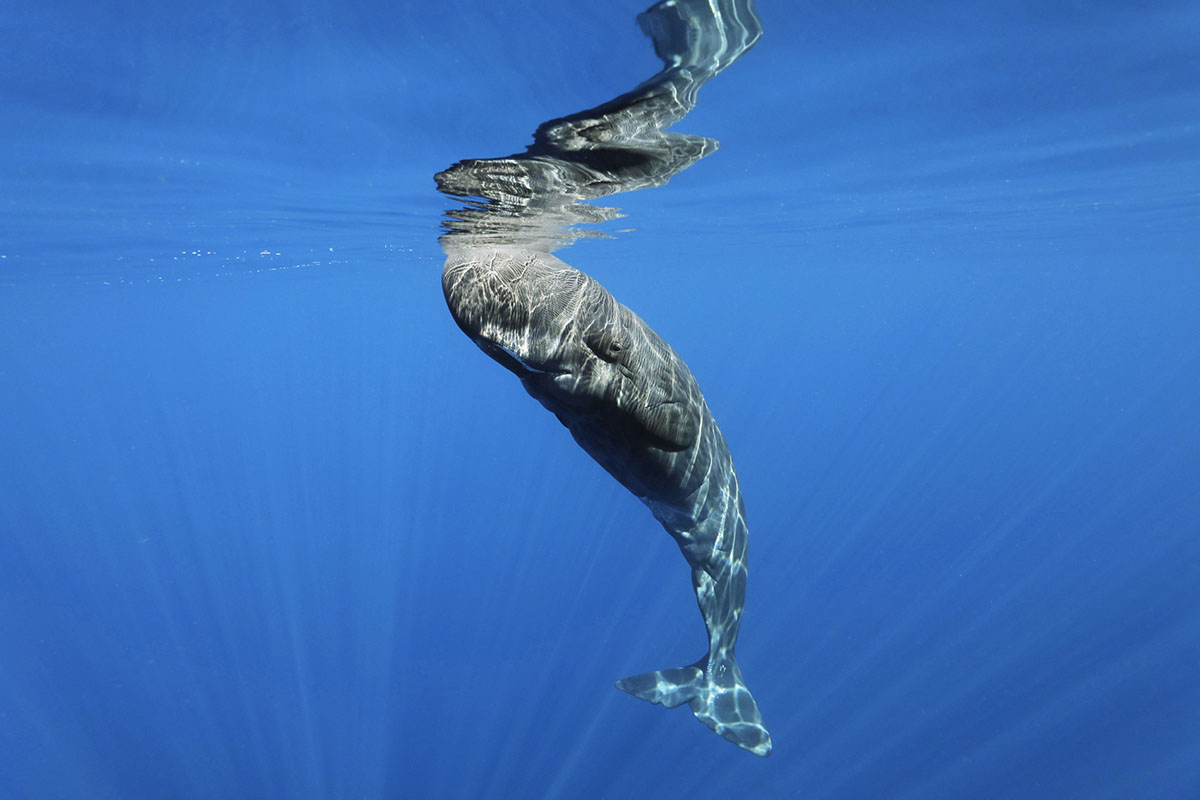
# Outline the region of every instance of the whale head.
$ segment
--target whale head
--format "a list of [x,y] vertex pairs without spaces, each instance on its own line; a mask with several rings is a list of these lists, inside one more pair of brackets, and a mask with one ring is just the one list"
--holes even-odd
[[589,358],[580,329],[580,322],[595,321],[605,310],[586,308],[591,279],[549,255],[527,251],[490,248],[483,251],[471,251],[443,270],[443,287],[448,307],[460,328],[485,352],[524,380],[533,376],[575,374],[583,370]]
[[548,254],[490,248],[485,253],[466,251],[461,258],[449,260],[443,274],[443,287],[449,309],[457,324],[484,352],[518,376],[528,391],[562,417],[573,414],[602,415],[662,450],[681,450],[693,444],[699,431],[700,417],[697,400],[701,395],[693,377],[670,347],[631,311],[620,304],[597,282]]

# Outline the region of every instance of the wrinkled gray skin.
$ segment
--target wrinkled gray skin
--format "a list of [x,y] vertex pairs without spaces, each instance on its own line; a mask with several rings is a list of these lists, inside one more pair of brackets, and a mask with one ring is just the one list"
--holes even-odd
[[687,703],[697,718],[723,737],[762,757],[771,753],[771,741],[756,704],[743,681],[734,653],[745,595],[747,531],[741,493],[728,448],[687,365],[662,338],[593,279],[550,254],[582,234],[567,225],[614,217],[617,211],[581,205],[577,201],[660,184],[717,148],[713,140],[664,131],[694,107],[699,87],[753,46],[762,30],[751,0],[664,0],[638,17],[664,63],[664,70],[635,89],[596,108],[542,124],[526,153],[495,159],[462,160],[436,177],[440,189],[449,194],[485,198],[451,214],[441,241],[446,257],[442,280],[447,305],[460,328],[487,354],[518,376],[524,388],[565,425],[579,445],[649,508],[678,544],[691,569],[692,581],[708,633],[708,652],[692,665],[643,674],[618,681],[617,688],[667,708]]
[[669,708],[688,702],[695,715],[719,735],[760,756],[770,754],[771,742],[753,698],[743,682],[734,654],[745,594],[747,531],[740,489],[728,448],[687,365],[658,334],[590,277],[548,254],[492,249],[487,255],[450,253],[442,276],[446,301],[457,323],[486,353],[517,375],[525,388],[569,429],[576,442],[649,508],[677,542],[692,571],[692,581],[708,633],[709,652],[694,665],[636,676],[617,683],[620,689]]

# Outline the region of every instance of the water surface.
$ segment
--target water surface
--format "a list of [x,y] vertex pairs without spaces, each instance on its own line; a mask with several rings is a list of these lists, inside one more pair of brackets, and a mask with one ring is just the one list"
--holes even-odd
[[708,87],[679,130],[720,140],[722,148],[661,188],[621,195],[611,239],[577,241],[569,257],[653,325],[687,359],[731,444],[752,527],[750,592],[738,655],[776,741],[769,760],[752,759],[685,718],[614,691],[613,679],[694,657],[700,622],[673,542],[513,381],[460,336],[439,294],[441,197],[431,176],[461,158],[519,152],[539,122],[610,99],[659,67],[633,20],[642,3],[323,3],[300,5],[9,4],[0,22],[0,628],[0,794],[16,797],[1185,797],[1200,783],[1199,415],[1199,18],[1192,3],[919,5],[758,3],[767,34],[753,52]]

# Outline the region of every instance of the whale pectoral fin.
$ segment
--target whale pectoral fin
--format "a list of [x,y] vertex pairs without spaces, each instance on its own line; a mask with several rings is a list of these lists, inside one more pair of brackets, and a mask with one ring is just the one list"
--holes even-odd
[[698,439],[701,428],[703,401],[692,377],[681,362],[674,361],[652,374],[651,380],[645,382],[637,396],[637,402],[630,410],[645,434],[664,450],[681,451],[691,447]]
[[698,409],[687,403],[672,401],[665,401],[652,406],[641,408],[637,417],[639,425],[650,438],[663,449],[671,451],[680,451],[692,446],[699,435],[700,423],[700,415]]

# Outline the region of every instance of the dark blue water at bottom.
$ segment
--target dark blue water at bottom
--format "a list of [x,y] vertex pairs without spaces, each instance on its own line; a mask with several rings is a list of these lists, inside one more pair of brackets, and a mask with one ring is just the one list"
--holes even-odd
[[738,655],[776,744],[760,761],[707,732],[685,709],[658,709],[614,690],[616,678],[694,661],[704,642],[682,557],[648,512],[578,449],[560,425],[457,331],[440,298],[439,220],[451,203],[433,192],[431,174],[460,158],[520,151],[539,122],[604,101],[653,73],[657,63],[632,21],[642,4],[622,1],[497,9],[482,3],[270,7],[16,6],[2,13],[4,89],[0,251],[0,796],[18,798],[722,798],[1200,798],[1200,236],[1197,11],[1188,4],[823,6],[761,2],[763,43],[709,85],[680,129],[722,140],[722,148],[662,188],[609,198],[629,216],[559,253],[645,317],[689,362],[729,442],[747,498],[752,574]]

